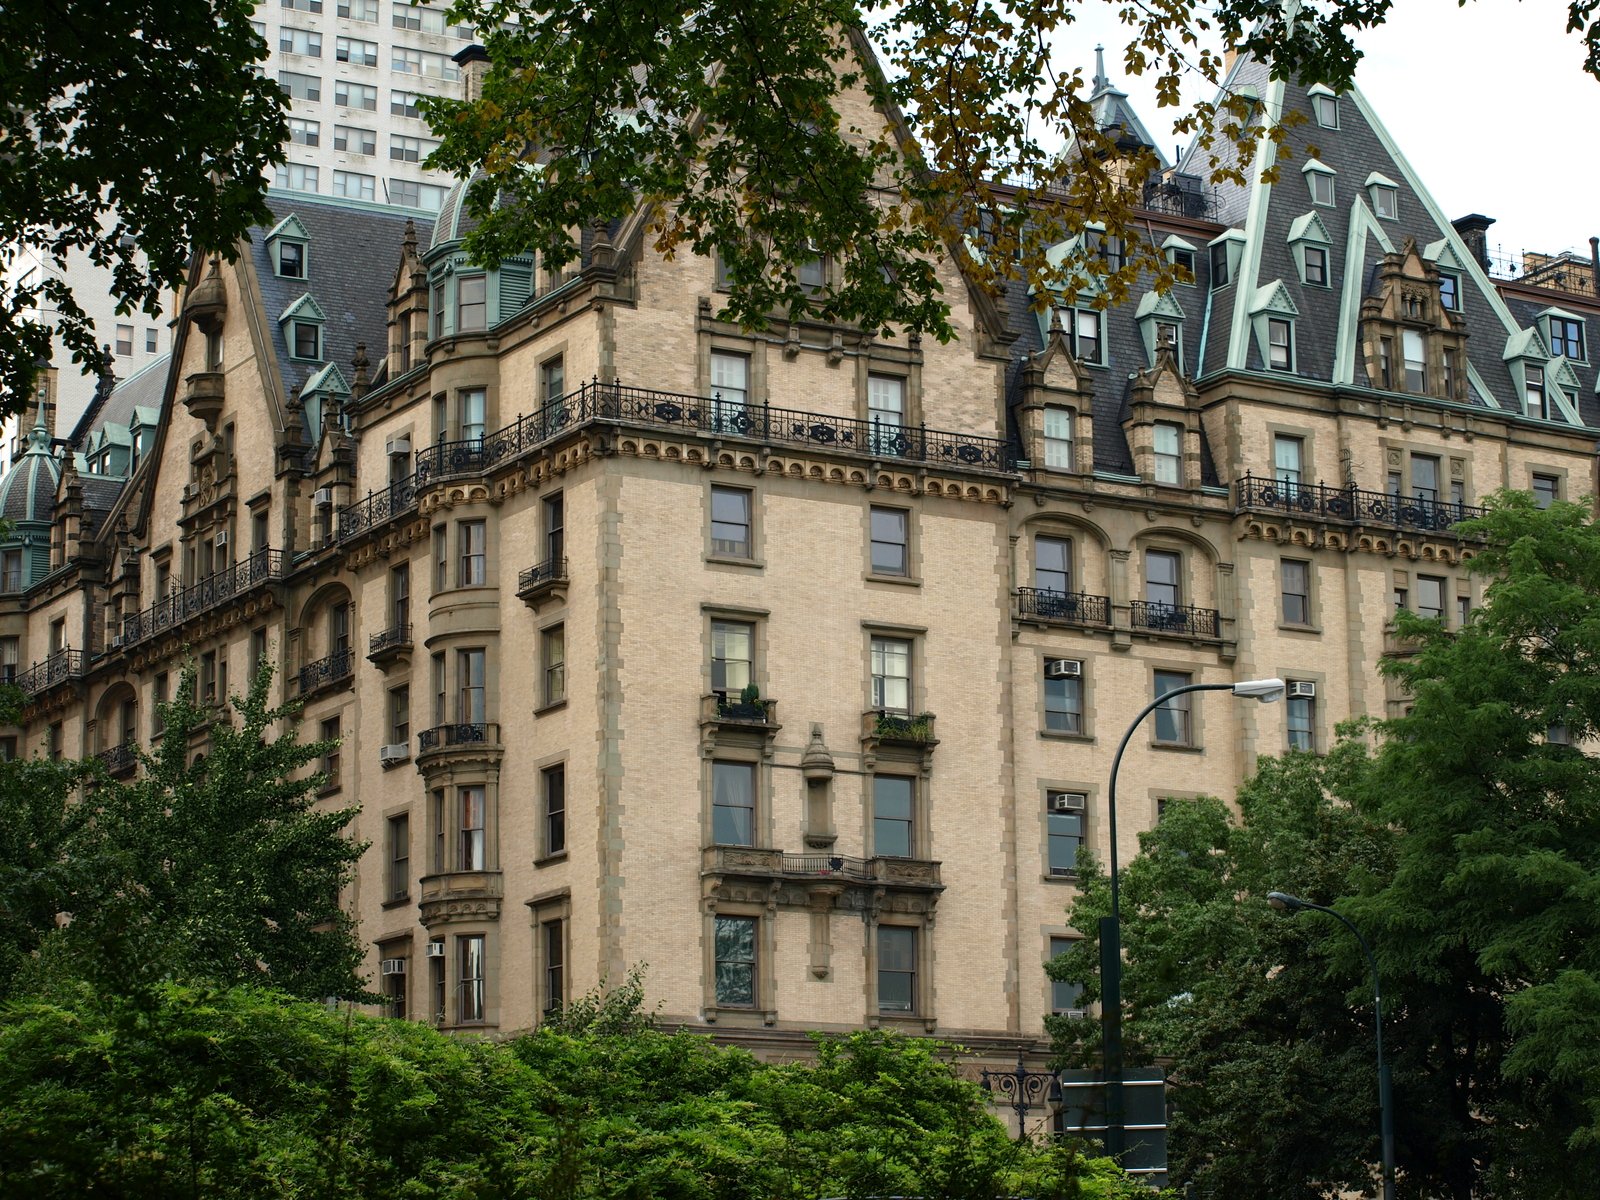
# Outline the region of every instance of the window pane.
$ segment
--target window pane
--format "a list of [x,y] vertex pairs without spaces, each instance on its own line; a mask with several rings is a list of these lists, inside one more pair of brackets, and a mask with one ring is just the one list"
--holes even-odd
[[[1154,715],[1156,724],[1156,742],[1174,744],[1190,744],[1189,711],[1190,693],[1175,698],[1157,708]],[[1155,692],[1158,698],[1178,688],[1186,686],[1192,681],[1187,673],[1157,671],[1154,676]]]
[[713,840],[714,844],[750,846],[754,844],[753,832],[755,768],[753,763],[713,762]]
[[878,856],[911,857],[913,845],[912,829],[913,783],[910,778],[893,776],[875,776],[873,782],[874,826],[874,854]]
[[755,978],[756,956],[756,918],[717,916],[715,923],[715,992],[717,1005],[754,1006],[756,997]]
[[[1084,828],[1083,814],[1075,812],[1067,813],[1049,812],[1047,816],[1048,854],[1048,867],[1050,875],[1061,876],[1076,874],[1078,855],[1083,840]],[[1049,793],[1051,798],[1059,797],[1065,793]]]
[[1034,584],[1037,589],[1065,593],[1071,591],[1071,543],[1069,539],[1042,536],[1035,538],[1035,575]]
[[871,668],[873,688],[873,707],[902,712],[909,712],[910,643],[901,639],[873,638],[871,644]]
[[908,515],[904,510],[872,508],[870,512],[871,546],[871,568],[874,573],[903,576],[908,573],[907,534]]
[[917,933],[915,929],[892,926],[880,926],[878,932],[878,985],[879,1007],[881,1011],[908,1013],[915,1012],[916,943]]
[[751,494],[745,490],[713,487],[711,495],[711,523],[712,553],[747,559],[751,553],[750,530],[751,506]]
[[[1051,985],[1052,1010],[1057,1013],[1077,1010],[1082,1007],[1082,984],[1052,980]],[[1073,939],[1064,937],[1051,937],[1049,945],[1050,958],[1055,959],[1068,952],[1073,944]]]
[[712,689],[716,692],[738,693],[751,683],[752,641],[753,628],[750,624],[714,620],[712,627]]
[[1179,577],[1181,562],[1180,555],[1174,552],[1150,550],[1146,554],[1146,600],[1150,603],[1171,606],[1178,605],[1180,596]]

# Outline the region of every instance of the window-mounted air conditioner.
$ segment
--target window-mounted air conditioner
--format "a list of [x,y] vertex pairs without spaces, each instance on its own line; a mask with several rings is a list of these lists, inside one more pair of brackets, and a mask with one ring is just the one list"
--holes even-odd
[[445,957],[445,947],[443,941],[430,941],[426,948],[425,957],[430,958],[439,958],[441,959]]
[[1080,661],[1074,660],[1057,659],[1047,661],[1045,670],[1046,678],[1076,678],[1082,675],[1082,665]]
[[380,975],[386,976],[405,975],[407,968],[407,960],[402,957],[382,959],[380,965]]
[[214,540],[215,549],[222,550],[226,549],[229,543],[229,537],[228,532],[224,530],[216,533]]
[[110,639],[110,644],[112,648],[120,648],[124,643],[124,635],[120,634],[113,634]]
[[333,502],[333,495],[331,487],[323,487],[315,490],[312,497],[313,506],[320,507],[331,506]]
[[1086,809],[1086,797],[1079,793],[1051,793],[1048,798],[1048,808],[1051,813],[1081,812]]
[[1315,682],[1305,681],[1292,681],[1287,684],[1287,697],[1292,698],[1315,698]]
[[410,757],[409,743],[399,743],[382,745],[379,751],[380,765],[389,766],[407,761]]
[[386,453],[391,456],[405,456],[411,454],[411,439],[409,433],[386,439]]
[[1079,1008],[1064,1010],[1056,1014],[1069,1019],[1082,1019],[1086,1018],[1088,1014],[1086,1009]]

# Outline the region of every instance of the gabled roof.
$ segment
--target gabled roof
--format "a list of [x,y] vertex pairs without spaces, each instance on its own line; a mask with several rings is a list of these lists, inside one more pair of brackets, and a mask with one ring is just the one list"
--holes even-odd
[[326,321],[326,314],[309,291],[292,302],[281,313],[277,319],[280,324],[293,318],[322,322]]
[[1525,328],[1512,333],[1507,337],[1502,357],[1506,361],[1528,358],[1544,360],[1549,356],[1542,337],[1535,328]]
[[1290,224],[1287,239],[1291,242],[1306,240],[1332,246],[1332,239],[1320,216],[1314,211],[1305,213],[1298,217]]
[[278,222],[265,236],[265,241],[270,242],[281,237],[287,237],[299,240],[309,240],[310,236],[301,220],[295,214],[291,213]]
[[1170,164],[1129,102],[1127,94],[1114,86],[1106,75],[1104,64],[1104,46],[1096,45],[1096,72],[1093,78],[1093,89],[1089,101],[1097,126],[1102,132],[1114,135],[1119,129],[1123,135],[1116,140],[1128,140],[1153,150],[1161,170],[1166,170]]
[[351,389],[337,363],[328,362],[308,379],[300,391],[300,396],[304,397],[316,393],[329,393],[347,396],[351,394]]

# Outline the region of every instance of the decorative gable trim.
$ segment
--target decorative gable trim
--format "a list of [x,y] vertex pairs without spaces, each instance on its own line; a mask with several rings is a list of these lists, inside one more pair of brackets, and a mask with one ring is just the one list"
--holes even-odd
[[1252,316],[1264,313],[1293,317],[1300,315],[1289,290],[1281,280],[1275,280],[1256,288],[1249,310]]
[[291,213],[276,224],[266,235],[265,242],[269,244],[278,238],[287,238],[310,242],[310,234],[297,215]]
[[1332,239],[1319,215],[1315,212],[1307,212],[1294,219],[1290,226],[1287,237],[1289,243],[1308,241],[1327,246],[1332,246]]
[[1549,357],[1543,339],[1536,327],[1517,330],[1507,337],[1502,357],[1503,361],[1510,362],[1517,360],[1531,360],[1542,364]]
[[307,292],[292,302],[283,310],[278,319],[280,325],[292,319],[322,323],[326,322],[325,312],[311,294]]
[[345,396],[351,395],[351,388],[337,363],[329,362],[309,377],[299,393],[302,399],[314,394],[333,394]]
[[1456,253],[1449,238],[1444,238],[1427,245],[1422,254],[1423,258],[1440,268],[1461,271],[1465,266]]

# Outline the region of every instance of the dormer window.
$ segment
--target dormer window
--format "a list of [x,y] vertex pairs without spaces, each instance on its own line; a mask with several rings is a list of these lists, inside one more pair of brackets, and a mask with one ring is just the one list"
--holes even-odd
[[305,277],[305,245],[298,242],[280,241],[277,246],[278,256],[278,273],[281,277],[301,279]]
[[1196,275],[1197,258],[1194,246],[1173,234],[1163,244],[1163,248],[1169,261],[1176,271],[1187,273],[1188,279],[1184,282],[1193,283]]
[[1278,371],[1294,371],[1293,323],[1289,320],[1280,318],[1269,318],[1267,323],[1268,365],[1270,369]]
[[1076,358],[1088,364],[1103,365],[1102,313],[1095,310],[1073,310],[1070,327],[1073,353]]
[[1208,244],[1211,288],[1215,289],[1225,286],[1237,279],[1243,254],[1244,236],[1241,230],[1230,230]]
[[296,321],[293,326],[292,356],[297,359],[308,360],[321,360],[321,345],[320,341],[321,329],[317,323]]
[[1398,208],[1397,189],[1390,187],[1376,187],[1371,190],[1374,212],[1380,219],[1395,219],[1398,215]]
[[1583,332],[1583,322],[1576,317],[1559,310],[1547,310],[1544,314],[1548,346],[1552,357],[1562,357],[1575,362],[1586,361]]
[[1171,294],[1161,295],[1149,291],[1142,297],[1135,316],[1146,351],[1147,362],[1154,368],[1160,348],[1168,346],[1180,371],[1183,366],[1182,322],[1185,314]]
[[1314,118],[1321,128],[1334,129],[1339,128],[1338,97],[1324,85],[1316,85],[1309,89]]
[[1228,247],[1226,243],[1214,243],[1210,248],[1210,266],[1211,284],[1213,288],[1219,288],[1228,284],[1230,280],[1229,267]]
[[1312,204],[1329,208],[1335,205],[1334,171],[1318,160],[1312,159],[1302,168],[1310,193]]
[[301,279],[307,278],[309,233],[296,215],[290,214],[273,227],[266,236],[265,243],[272,268],[278,277]]
[[1439,276],[1439,291],[1441,307],[1449,311],[1456,312],[1460,311],[1460,284],[1459,277],[1453,274],[1441,272]]
[[1528,416],[1543,419],[1548,417],[1545,388],[1544,371],[1542,367],[1529,364],[1526,368],[1525,382],[1526,402],[1526,412]]
[[1328,287],[1328,257],[1327,248],[1319,246],[1306,246],[1305,251],[1305,270],[1304,281],[1307,285]]
[[1313,211],[1302,214],[1291,223],[1287,239],[1299,268],[1301,281],[1308,286],[1331,287],[1330,270],[1330,249],[1332,240],[1320,217]]

